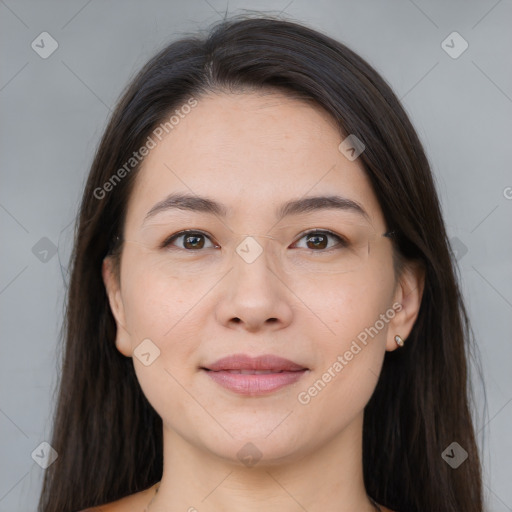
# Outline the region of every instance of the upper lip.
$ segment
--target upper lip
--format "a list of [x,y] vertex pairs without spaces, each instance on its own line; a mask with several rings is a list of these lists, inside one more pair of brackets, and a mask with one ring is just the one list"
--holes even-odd
[[213,371],[232,370],[260,370],[283,371],[293,371],[308,370],[304,366],[287,359],[270,354],[266,354],[254,357],[244,354],[235,354],[220,359],[201,368]]

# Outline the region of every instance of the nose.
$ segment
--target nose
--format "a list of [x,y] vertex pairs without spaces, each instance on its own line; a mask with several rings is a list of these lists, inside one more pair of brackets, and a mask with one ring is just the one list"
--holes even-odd
[[293,312],[291,305],[293,294],[281,277],[272,263],[274,259],[271,249],[271,241],[269,235],[247,235],[236,248],[236,253],[232,255],[232,269],[222,282],[216,309],[216,320],[227,327],[253,332],[261,330],[274,331],[284,328],[289,325],[292,320]]

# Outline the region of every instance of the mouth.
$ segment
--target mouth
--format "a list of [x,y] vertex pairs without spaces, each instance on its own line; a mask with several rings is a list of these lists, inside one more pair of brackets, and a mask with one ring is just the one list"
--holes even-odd
[[309,372],[309,368],[289,360],[268,354],[254,358],[243,354],[236,354],[221,359],[207,366],[203,366],[199,369],[204,371],[208,377],[221,386],[238,394],[253,396],[268,394],[296,382]]

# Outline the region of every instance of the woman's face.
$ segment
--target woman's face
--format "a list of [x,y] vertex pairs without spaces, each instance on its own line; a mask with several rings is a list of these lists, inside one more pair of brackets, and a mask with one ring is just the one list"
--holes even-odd
[[[393,270],[391,241],[382,235],[386,230],[383,215],[359,159],[350,160],[339,149],[342,139],[330,118],[314,106],[279,94],[246,93],[205,95],[148,154],[137,177],[125,221],[119,287],[106,260],[104,276],[118,329],[116,345],[125,356],[132,356],[136,373],[144,393],[163,421],[164,429],[200,450],[234,461],[252,456],[272,463],[306,455],[340,435],[361,418],[362,412],[375,387],[385,351],[395,349],[394,334],[406,337],[414,319],[399,306],[404,297]],[[214,362],[232,355],[254,357],[272,355],[296,363],[295,369],[264,358],[260,366],[238,361],[214,367]],[[345,198],[338,207],[321,208],[328,203],[310,202],[308,208],[278,213],[286,203],[324,196]],[[170,195],[190,196],[176,209]],[[201,197],[221,205],[214,214]],[[181,237],[182,230],[194,231]],[[249,373],[232,373],[238,368]]]

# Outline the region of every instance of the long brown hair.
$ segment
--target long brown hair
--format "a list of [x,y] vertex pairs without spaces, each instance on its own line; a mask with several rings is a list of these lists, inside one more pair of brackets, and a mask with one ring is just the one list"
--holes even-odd
[[[392,246],[400,259],[421,261],[425,269],[425,286],[418,318],[404,348],[387,354],[376,389],[364,412],[363,465],[366,490],[377,502],[400,512],[482,512],[481,468],[471,416],[468,365],[471,331],[457,280],[457,270],[451,253],[429,164],[415,130],[396,96],[381,76],[368,63],[344,45],[301,24],[277,18],[245,15],[221,21],[205,35],[188,36],[165,47],[144,66],[122,95],[101,140],[88,177],[77,222],[66,316],[62,371],[51,444],[60,456],[46,471],[39,507],[40,512],[74,511],[112,501],[152,486],[163,475],[162,421],[142,393],[131,360],[118,352],[114,344],[116,330],[101,275],[102,261],[111,249],[116,234],[122,233],[127,204],[139,164],[105,193],[98,192],[146,141],[154,129],[169,118],[169,113],[192,98],[217,90],[233,90],[239,88],[271,88],[309,99],[330,114],[343,134],[355,134],[367,147],[360,157],[381,206],[386,223],[397,233]],[[455,440],[468,454],[468,459],[455,470],[443,460],[442,453]]]

